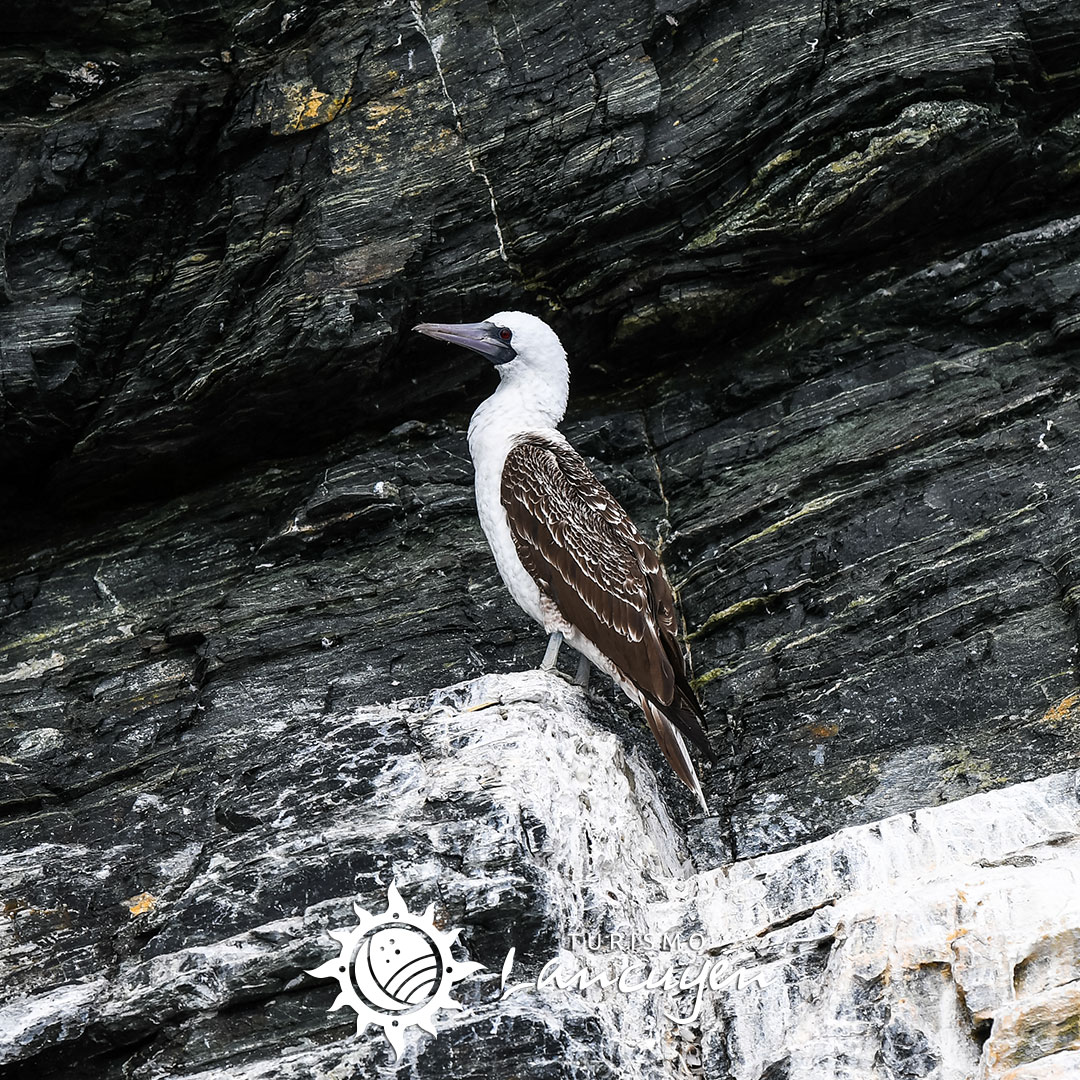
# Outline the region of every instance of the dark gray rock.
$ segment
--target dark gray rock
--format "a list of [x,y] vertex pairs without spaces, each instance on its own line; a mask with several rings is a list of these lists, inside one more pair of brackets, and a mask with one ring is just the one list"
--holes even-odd
[[[854,1077],[1026,1065],[1024,1046],[1071,1052],[1039,1016],[1066,1017],[1071,914],[1057,915],[1042,945],[1007,904],[1023,1000],[1006,1009],[1005,974],[942,976],[940,942],[973,921],[940,919],[903,1000],[872,962],[837,970],[825,946],[800,947],[769,995],[753,997],[756,946],[732,954],[752,990],[716,1001],[697,1029],[664,1027],[644,1003],[543,996],[536,976],[575,930],[614,925],[641,906],[640,927],[712,925],[676,883],[724,867],[704,891],[742,921],[757,901],[727,897],[727,876],[769,874],[774,944],[833,894],[812,884],[822,850],[841,879],[858,860],[840,831],[960,799],[1024,820],[1028,782],[1073,768],[1080,740],[1076,345],[1080,331],[1080,15],[1071,4],[678,2],[586,5],[105,3],[45,0],[6,14],[0,80],[0,883],[5,1068],[11,1076],[269,1075],[281,1058],[297,1076],[391,1068],[382,1036],[350,1040],[348,1016],[326,1013],[327,988],[301,973],[326,959],[324,929],[347,924],[352,898],[373,909],[394,874],[415,909],[433,901],[470,956],[497,972],[512,942],[523,990],[501,999],[495,973],[460,985],[468,1010],[411,1042],[400,1069],[423,1075],[660,1075],[814,1076],[813,1040],[784,1009],[827,981],[863,1027]],[[434,721],[482,689],[439,689],[533,667],[544,643],[504,594],[474,520],[464,425],[494,378],[480,361],[408,335],[418,318],[477,319],[506,306],[549,317],[570,347],[575,394],[566,430],[665,554],[719,760],[704,776],[712,816],[700,819],[627,704],[599,685],[584,717],[573,693],[509,680],[498,693],[540,695],[561,737],[450,777],[456,753],[499,739],[538,702],[460,713],[455,744]],[[962,866],[1041,867],[1039,843],[984,849],[962,828],[954,840]],[[931,1022],[943,985],[959,984],[972,1018],[946,1039]],[[875,869],[882,889],[928,852],[895,828],[896,860]],[[660,852],[654,865],[618,868],[633,845]],[[501,767],[518,778],[517,802],[498,798]]]

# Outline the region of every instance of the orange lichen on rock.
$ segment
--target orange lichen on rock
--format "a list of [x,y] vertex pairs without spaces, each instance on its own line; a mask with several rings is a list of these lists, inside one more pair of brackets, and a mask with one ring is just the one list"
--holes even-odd
[[1080,719],[1080,690],[1067,696],[1057,703],[1046,710],[1041,719],[1043,722],[1056,723],[1072,719]]
[[157,898],[151,894],[143,892],[122,902],[127,906],[133,917],[148,913],[153,910],[157,902]]
[[272,134],[277,135],[293,134],[311,129],[329,123],[351,105],[351,95],[335,96],[315,88],[295,84],[281,88],[285,106],[283,113],[272,127]]

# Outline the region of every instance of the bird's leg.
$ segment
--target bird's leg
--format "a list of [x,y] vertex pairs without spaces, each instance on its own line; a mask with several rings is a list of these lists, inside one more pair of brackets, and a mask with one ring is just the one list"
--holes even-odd
[[587,690],[589,682],[591,667],[591,663],[584,655],[580,655],[576,674],[573,681],[575,685],[580,686],[583,690]]
[[545,654],[540,666],[542,670],[550,670],[555,668],[559,651],[563,640],[563,636],[560,632],[556,631],[551,633]]

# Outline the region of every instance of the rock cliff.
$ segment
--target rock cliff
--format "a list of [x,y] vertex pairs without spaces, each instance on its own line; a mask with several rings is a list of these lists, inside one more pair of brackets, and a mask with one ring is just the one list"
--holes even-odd
[[[1077,1070],[1076,936],[1080,475],[1080,10],[1067,3],[613,0],[599,4],[428,3],[43,0],[6,16],[0,77],[0,777],[0,1070],[6,1076],[625,1076],[1049,1078]],[[555,677],[532,673],[544,644],[504,594],[474,520],[464,425],[493,380],[482,361],[407,334],[420,318],[474,320],[505,307],[527,308],[554,324],[572,356],[571,437],[650,537],[662,545],[716,750],[705,818],[668,773],[633,709],[602,684],[587,699]],[[439,1012],[436,1037],[412,1027],[399,1061],[375,1027],[356,1037],[351,1010],[327,1013],[337,989],[304,973],[330,958],[355,909],[382,910],[394,879],[409,906],[461,931],[457,959],[487,965],[455,988],[464,1010]],[[559,987],[563,975],[638,962],[711,975],[693,1020],[694,995],[615,986]]]

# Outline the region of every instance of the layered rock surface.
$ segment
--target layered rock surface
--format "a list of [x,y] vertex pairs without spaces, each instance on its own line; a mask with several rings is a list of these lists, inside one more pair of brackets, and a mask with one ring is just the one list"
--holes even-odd
[[[350,1041],[347,1018],[323,1012],[334,989],[308,978],[357,900],[375,909],[394,875],[415,910],[431,901],[491,974],[461,984],[466,1014],[441,1018],[437,1039],[414,1031],[400,1069],[424,1075],[628,1075],[839,1076],[1053,1076],[1073,1068],[1072,779],[1080,736],[1077,612],[1080,232],[1080,14],[1068,3],[808,3],[403,4],[46,3],[8,13],[0,86],[0,581],[0,883],[5,1069],[14,1075],[267,1075],[281,1056],[296,1075],[393,1068],[380,1034]],[[493,378],[480,361],[408,335],[418,318],[476,319],[505,306],[549,317],[571,349],[574,397],[566,430],[648,534],[663,544],[719,761],[705,776],[706,819],[671,778],[633,711],[602,685],[588,704],[554,680],[468,681],[533,667],[543,644],[505,596],[475,524],[463,427]],[[696,1026],[664,1023],[651,996],[535,990],[543,961],[623,919],[634,929],[697,932],[742,981],[708,996]],[[495,977],[511,943],[518,949],[508,997]]]
[[[65,911],[14,910],[4,972],[13,998],[1,1008],[0,1061],[11,1075],[164,1077],[366,1075],[485,1076],[518,1069],[539,1076],[737,1077],[1047,1076],[1080,1048],[1075,1027],[1080,856],[1079,775],[1068,773],[849,829],[797,849],[695,872],[645,755],[593,721],[583,693],[548,673],[485,677],[394,705],[338,710],[296,703],[309,735],[301,744],[281,740],[282,723],[268,725],[260,738],[234,733],[263,763],[244,805],[248,817],[219,815],[222,835],[151,854],[145,841],[153,822],[203,817],[206,802],[177,776],[114,792],[107,805],[114,832],[108,839],[43,843],[0,861],[3,888],[68,891]],[[385,910],[386,882],[408,879],[405,901],[414,912],[430,901],[440,908],[439,926],[461,928],[466,955],[488,966],[456,988],[465,1010],[440,1014],[436,1038],[412,1028],[397,1062],[375,1026],[356,1036],[353,1012],[326,1013],[339,987],[303,974],[338,951],[326,931],[355,923],[350,898],[372,911]],[[142,891],[110,903],[122,918],[105,953],[85,940],[93,915],[70,890],[81,880],[107,896],[126,878]],[[16,989],[44,981],[53,988],[24,997]]]

